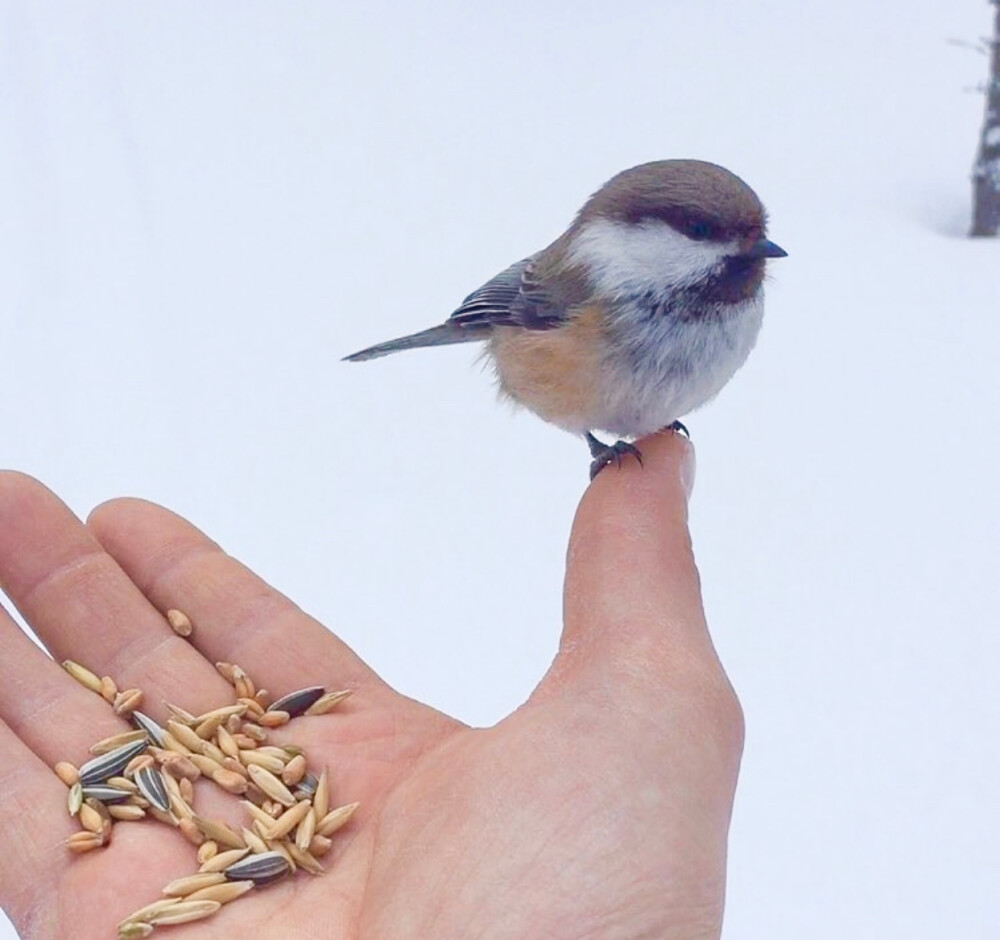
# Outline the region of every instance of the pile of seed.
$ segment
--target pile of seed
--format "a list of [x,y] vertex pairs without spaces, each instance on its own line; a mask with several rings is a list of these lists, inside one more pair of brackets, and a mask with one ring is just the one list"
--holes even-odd
[[[77,662],[65,661],[62,667],[79,682],[105,699],[119,716],[130,719],[136,728],[97,742],[89,748],[93,757],[78,767],[61,760],[54,771],[68,788],[67,807],[83,828],[65,841],[70,851],[81,854],[110,844],[115,823],[152,818],[177,829],[197,848],[198,871],[170,882],[162,888],[163,898],[135,911],[118,925],[119,940],[148,937],[156,927],[191,922],[211,915],[251,889],[270,884],[301,868],[314,875],[324,871],[320,858],[330,850],[332,835],[349,821],[359,803],[331,808],[328,769],[312,774],[300,747],[268,745],[268,732],[301,715],[326,714],[351,693],[312,686],[274,700],[237,665],[217,662],[216,669],[233,686],[236,702],[196,715],[165,701],[170,718],[163,727],[139,710],[145,696],[139,688],[120,691],[112,678],[99,676]],[[204,777],[228,793],[239,795],[248,814],[248,825],[237,831],[222,820],[203,817],[194,808],[194,780]],[[180,636],[191,636],[191,620],[180,611],[170,610],[166,619]]]

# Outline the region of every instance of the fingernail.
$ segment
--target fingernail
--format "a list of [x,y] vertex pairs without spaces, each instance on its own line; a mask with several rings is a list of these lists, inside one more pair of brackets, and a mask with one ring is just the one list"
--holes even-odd
[[696,457],[694,445],[689,441],[685,441],[684,452],[679,468],[680,478],[687,499],[690,500],[693,490],[696,472]]

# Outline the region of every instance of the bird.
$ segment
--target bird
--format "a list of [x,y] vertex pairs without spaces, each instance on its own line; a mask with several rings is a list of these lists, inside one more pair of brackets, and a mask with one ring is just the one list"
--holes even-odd
[[[645,163],[619,172],[588,198],[567,229],[547,247],[511,265],[466,297],[444,323],[363,349],[344,358],[355,363],[408,349],[471,342],[482,343],[495,372],[501,394],[562,429],[584,437],[591,453],[590,479],[628,454],[643,460],[634,439],[666,428],[688,434],[680,419],[713,398],[745,362],[758,337],[764,311],[763,288],[766,261],[788,255],[766,235],[767,214],[758,196],[740,177],[718,165],[698,159],[668,159]],[[606,431],[618,438],[612,444],[601,441],[593,432]]]

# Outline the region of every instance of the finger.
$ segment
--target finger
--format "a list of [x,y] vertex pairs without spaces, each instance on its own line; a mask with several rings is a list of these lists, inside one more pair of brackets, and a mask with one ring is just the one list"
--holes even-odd
[[0,473],[0,585],[56,659],[77,659],[99,674],[112,676],[120,688],[137,687],[144,691],[155,715],[161,698],[175,698],[179,687],[185,690],[185,707],[198,712],[215,706],[232,693],[210,664],[174,632],[84,526],[60,500],[37,481],[18,473]]
[[210,661],[235,662],[273,693],[282,694],[312,683],[380,693],[388,690],[375,675],[341,640],[230,556],[187,521],[155,504],[135,499],[117,499],[97,508],[88,521],[91,531],[159,610],[177,608],[187,613],[196,626],[190,639]]
[[0,831],[0,905],[19,928],[25,927],[28,919],[52,892],[66,865],[68,852],[62,843],[74,829],[66,810],[66,788],[32,751],[4,722],[0,720],[0,790],[2,794],[4,824]]
[[661,684],[670,676],[688,673],[692,666],[719,669],[702,611],[699,580],[687,527],[687,495],[693,473],[693,447],[680,435],[664,432],[639,442],[644,462],[625,460],[620,468],[609,467],[600,474],[586,492],[577,513],[570,540],[564,598],[565,624],[559,654],[548,682],[560,682],[595,670],[605,677],[651,680]]

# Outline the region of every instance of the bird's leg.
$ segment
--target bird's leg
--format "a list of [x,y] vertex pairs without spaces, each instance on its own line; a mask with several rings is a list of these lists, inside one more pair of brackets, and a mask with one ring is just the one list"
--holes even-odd
[[586,432],[585,437],[593,459],[590,468],[590,475],[591,481],[607,466],[613,462],[620,467],[623,456],[631,454],[642,464],[642,456],[640,450],[633,444],[620,439],[613,444],[606,444],[597,439],[592,433]]
[[682,435],[689,440],[692,438],[687,427],[679,420],[674,420],[672,423],[666,426],[665,430],[669,430]]

